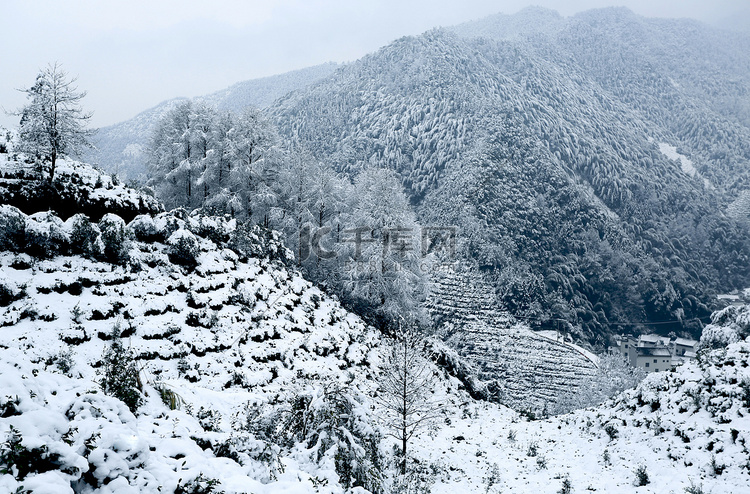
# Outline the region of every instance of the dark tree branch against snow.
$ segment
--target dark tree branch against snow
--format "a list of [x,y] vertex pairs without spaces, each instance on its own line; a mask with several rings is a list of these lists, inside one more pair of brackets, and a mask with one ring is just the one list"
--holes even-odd
[[20,149],[34,156],[38,162],[50,162],[48,180],[53,181],[57,157],[64,154],[75,153],[90,145],[88,139],[90,134],[85,125],[92,115],[83,111],[80,106],[80,101],[86,96],[86,92],[79,92],[75,86],[76,78],[68,78],[68,74],[63,70],[59,64],[55,63],[40,71],[33,86],[22,90],[31,101],[15,114],[21,117],[19,131]]
[[384,366],[379,393],[376,398],[382,410],[381,418],[389,435],[401,443],[401,473],[406,474],[407,456],[407,445],[416,433],[430,426],[439,416],[442,404],[434,398],[434,392],[437,382],[433,374],[433,366],[422,354],[423,335],[411,328],[400,325],[395,341],[386,355],[387,361]]

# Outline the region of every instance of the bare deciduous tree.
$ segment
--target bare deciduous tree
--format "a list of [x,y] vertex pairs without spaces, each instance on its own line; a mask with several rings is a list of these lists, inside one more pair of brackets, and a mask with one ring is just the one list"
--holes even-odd
[[31,102],[15,113],[21,117],[19,132],[21,150],[30,153],[38,159],[50,162],[48,181],[53,181],[57,157],[61,155],[77,152],[82,148],[90,145],[88,141],[89,132],[84,126],[92,114],[83,112],[80,106],[80,101],[87,93],[78,91],[74,85],[76,78],[69,79],[67,73],[56,63],[39,72],[33,87],[21,90],[26,93]]
[[406,474],[407,456],[407,443],[420,430],[435,422],[440,413],[441,403],[434,396],[436,382],[430,362],[423,354],[423,337],[415,328],[399,325],[398,332],[387,356],[388,360],[384,366],[377,401],[381,409],[381,418],[390,436],[401,442],[401,473]]

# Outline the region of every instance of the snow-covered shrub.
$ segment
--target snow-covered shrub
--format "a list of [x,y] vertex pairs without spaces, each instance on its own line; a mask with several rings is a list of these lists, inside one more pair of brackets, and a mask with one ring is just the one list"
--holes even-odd
[[110,213],[103,216],[99,223],[99,228],[101,232],[101,239],[103,246],[103,258],[108,261],[117,264],[122,264],[128,259],[129,241],[125,223],[119,216]]
[[635,477],[634,486],[644,486],[649,484],[650,482],[646,467],[645,465],[639,465],[635,472]]
[[26,238],[26,252],[36,257],[43,258],[48,258],[64,252],[68,249],[70,240],[63,221],[52,212],[40,212],[27,217],[25,228]]
[[236,228],[231,234],[227,247],[231,249],[237,253],[240,259],[244,261],[251,257],[260,258],[267,258],[273,260],[279,260],[283,262],[289,262],[294,259],[294,255],[289,249],[285,247],[280,233],[258,225],[240,224]]
[[55,368],[61,372],[61,373],[70,377],[70,372],[74,366],[73,353],[71,349],[67,348],[62,350],[55,355],[49,359],[48,363],[55,366]]
[[6,205],[0,205],[0,250],[6,250],[19,251],[24,248],[25,242],[26,216],[20,210],[12,206]]
[[128,227],[133,233],[136,239],[143,242],[150,243],[156,241],[163,240],[152,217],[144,214],[136,216],[128,225]]
[[86,215],[81,214],[77,214],[65,221],[70,233],[71,252],[78,253],[88,256],[96,257],[102,255],[104,246],[100,237],[101,233],[98,227],[90,221]]
[[378,491],[381,482],[380,473],[383,469],[383,461],[379,449],[381,434],[373,427],[362,402],[337,385],[324,388],[309,389],[281,398],[276,402],[249,408],[245,428],[254,434],[257,438],[289,448],[301,443],[315,462],[320,464],[324,457],[332,458],[341,484],[346,488],[361,486],[371,491]]
[[115,325],[111,334],[111,343],[105,351],[102,361],[101,379],[100,384],[104,393],[120,400],[127,405],[132,412],[136,411],[142,403],[141,386],[140,378],[132,350],[124,346],[121,336],[119,327]]
[[181,208],[177,208],[168,212],[161,213],[153,217],[153,222],[161,241],[166,241],[175,231],[187,228],[187,221],[189,217],[188,212]]
[[24,286],[20,287],[20,288],[10,281],[4,280],[0,280],[0,307],[6,307],[15,301],[23,298],[27,295]]
[[217,216],[210,216],[199,214],[195,214],[190,218],[189,227],[190,231],[201,237],[205,238],[212,241],[218,246],[224,245],[229,240],[231,232],[234,231],[235,221],[228,221],[227,219]]
[[730,306],[716,313],[712,317],[712,323],[704,328],[700,339],[699,350],[704,352],[715,349],[724,348],[730,344],[746,339],[750,334],[750,306]]
[[561,489],[557,491],[557,494],[570,494],[573,492],[572,488],[572,484],[569,478],[565,477],[563,480],[562,484]]
[[619,432],[617,428],[614,424],[610,423],[604,427],[604,430],[607,434],[610,440],[611,441],[612,441],[618,438]]
[[181,229],[174,232],[167,240],[168,248],[167,252],[170,260],[172,263],[192,268],[198,265],[197,257],[200,251],[198,240],[194,234],[185,229]]
[[[427,465],[415,461],[408,463],[406,474],[398,474],[391,479],[387,491],[391,494],[430,494],[435,481],[435,475]],[[394,469],[401,469],[401,462],[399,458],[399,464],[391,466]],[[396,458],[400,453],[395,451]]]
[[198,476],[177,486],[173,494],[224,494],[223,490],[217,490],[217,486],[221,483],[218,480],[207,477],[202,472]]
[[20,432],[11,425],[7,440],[0,445],[0,474],[12,474],[16,480],[22,480],[30,474],[35,473],[37,474],[59,469],[61,466],[61,458],[59,454],[50,452],[46,445],[42,445],[38,447],[30,447],[24,444]]

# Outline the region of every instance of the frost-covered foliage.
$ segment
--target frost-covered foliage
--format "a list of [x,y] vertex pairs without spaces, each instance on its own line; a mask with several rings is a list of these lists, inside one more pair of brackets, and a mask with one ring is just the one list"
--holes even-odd
[[125,221],[118,216],[113,214],[106,214],[100,221],[98,225],[101,235],[101,241],[103,245],[103,249],[102,254],[105,260],[114,263],[122,263],[127,260],[129,248],[129,233],[126,229]]
[[634,388],[642,381],[646,374],[639,368],[631,366],[620,354],[606,354],[598,356],[596,371],[581,382],[576,390],[565,395],[554,406],[554,413],[566,413],[573,410],[597,405],[618,394],[628,389]]
[[711,324],[705,327],[702,334],[699,345],[699,350],[708,351],[727,347],[729,344],[743,341],[750,336],[750,306],[730,306],[712,315]]

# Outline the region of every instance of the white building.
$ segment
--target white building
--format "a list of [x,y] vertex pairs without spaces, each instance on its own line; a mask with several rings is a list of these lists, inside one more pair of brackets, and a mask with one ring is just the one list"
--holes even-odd
[[647,372],[655,372],[668,370],[686,360],[695,358],[697,341],[683,338],[670,339],[670,338],[652,334],[637,336],[615,336],[616,346],[611,349],[621,354],[632,366],[641,368]]

